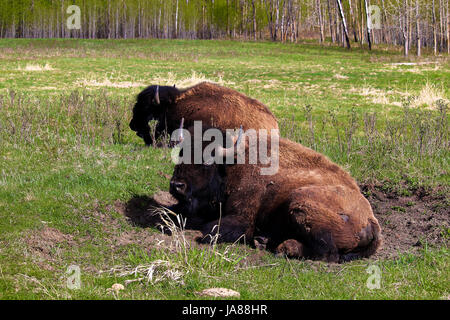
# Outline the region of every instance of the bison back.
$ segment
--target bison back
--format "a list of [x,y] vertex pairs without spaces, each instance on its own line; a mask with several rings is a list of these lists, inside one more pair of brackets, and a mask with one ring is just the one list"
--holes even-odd
[[251,129],[265,129],[269,130],[274,129],[278,129],[278,124],[276,118],[265,105],[234,90],[207,82],[204,82],[183,91],[178,97],[176,103],[168,113],[169,122],[177,123],[178,119],[185,118],[185,127],[192,126],[194,121],[202,121],[204,126],[215,127],[223,130],[239,128],[242,124],[244,130]]

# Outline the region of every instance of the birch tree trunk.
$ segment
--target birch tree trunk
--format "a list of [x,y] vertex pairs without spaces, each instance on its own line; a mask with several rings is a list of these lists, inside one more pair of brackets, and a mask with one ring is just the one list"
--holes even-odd
[[447,27],[446,27],[447,45],[447,52],[450,56],[450,19],[449,4],[450,0],[447,0],[446,13]]
[[384,0],[381,0],[382,7],[381,10],[382,17],[381,15],[382,21],[381,20],[382,26],[382,28],[383,42],[388,43],[390,43],[392,38],[389,33],[390,32],[386,32],[387,19],[385,5]]
[[412,49],[411,48],[412,40],[412,18],[411,20],[412,15],[411,11],[412,5],[412,1],[414,0],[408,0],[411,1],[411,7],[408,2],[407,12],[408,30],[408,50]]
[[274,41],[276,40],[276,36],[274,32],[273,17],[273,0],[265,0],[266,12],[271,40]]
[[366,16],[367,34],[367,39],[369,47],[369,51],[370,50],[372,49],[371,34],[371,22],[368,9],[368,0],[364,0]]
[[275,6],[276,13],[274,33],[274,39],[276,42],[277,36],[277,34],[279,26],[279,0],[276,0],[276,8]]
[[226,31],[227,35],[230,35],[229,18],[229,0],[227,0],[226,3]]
[[349,0],[349,7],[350,17],[352,21],[352,26],[354,38],[354,42],[358,42],[356,25],[356,21],[355,16],[353,10],[353,5],[352,0]]
[[417,45],[416,43],[417,49],[417,56],[420,57],[421,55],[421,36],[420,31],[421,33],[420,26],[420,13],[419,4],[419,0],[416,0],[416,29]]
[[176,0],[176,4],[175,17],[175,27],[174,34],[175,38],[178,38],[178,10],[179,6],[178,4],[178,0]]
[[329,22],[330,34],[332,42],[333,43],[335,43],[336,39],[335,40],[335,35],[333,29],[333,25],[331,9],[330,0],[327,0],[327,5],[329,18]]
[[356,0],[356,19],[357,23],[358,31],[360,46],[362,47],[363,42],[364,38],[363,33],[363,16],[362,11],[363,11],[361,3],[361,0]]
[[435,0],[432,0],[432,17],[433,35],[433,47],[434,55],[437,55],[437,34],[436,19],[435,4]]
[[323,43],[324,41],[324,28],[322,15],[321,10],[321,5],[320,0],[316,0],[316,8],[319,21],[320,31],[320,43]]
[[256,11],[255,0],[252,0],[252,6],[253,22],[253,37],[256,42],[257,39],[257,28],[256,15]]
[[444,28],[443,24],[444,14],[444,9],[443,0],[439,0],[439,12],[440,20],[439,18],[440,32],[439,51],[442,52],[443,52],[444,48]]
[[404,44],[404,55],[407,56],[408,56],[409,52],[409,45],[408,26],[408,0],[404,0],[403,3],[403,12],[402,14],[403,18],[401,19],[403,23],[402,22],[403,25],[401,27],[403,36]]
[[344,34],[346,43],[347,43],[347,49],[351,49],[350,41],[349,40],[347,26],[345,17],[341,2],[341,0],[336,0],[338,5],[338,9],[340,14]]

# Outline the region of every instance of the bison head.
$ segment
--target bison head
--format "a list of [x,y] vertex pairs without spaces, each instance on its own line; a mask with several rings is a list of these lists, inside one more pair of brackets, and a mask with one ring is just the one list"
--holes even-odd
[[[226,164],[211,163],[207,161],[200,164],[194,164],[193,160],[190,164],[182,163],[175,166],[174,172],[170,182],[170,192],[179,202],[181,206],[182,214],[192,217],[200,218],[206,221],[214,220],[219,218],[221,206],[225,204],[226,198],[225,186],[226,182]],[[227,136],[225,135],[220,147],[213,152],[219,152],[218,156],[224,158],[231,155],[229,154],[234,152],[234,147],[242,134],[242,128],[239,136],[230,137],[234,144],[232,148],[227,149],[222,147],[226,141]],[[193,158],[194,151],[193,144],[191,144],[191,154]],[[190,138],[196,139],[193,133]],[[203,143],[203,150],[207,144]],[[181,149],[180,156],[182,156],[183,149]],[[192,133],[192,127],[188,131]]]
[[[179,92],[180,91],[174,87],[153,85],[146,88],[137,96],[137,100],[133,110],[133,117],[129,125],[132,130],[145,141],[146,145],[149,145],[153,142],[150,134],[149,120],[158,120],[160,129],[164,125],[162,120],[164,116],[165,111],[168,106],[174,103]],[[157,127],[157,132],[160,131]]]
[[198,217],[206,221],[217,219],[220,213],[220,204],[225,202],[225,174],[226,176],[224,165],[211,164],[213,165],[178,164],[175,168],[170,184],[170,193],[178,200],[181,207],[182,214],[193,217]]

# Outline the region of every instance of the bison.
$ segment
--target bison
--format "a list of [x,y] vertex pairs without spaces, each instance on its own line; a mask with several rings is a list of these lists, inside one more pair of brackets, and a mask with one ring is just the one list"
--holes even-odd
[[[234,90],[208,82],[203,82],[186,89],[178,89],[174,86],[164,86],[152,85],[143,90],[137,97],[137,101],[133,109],[133,117],[129,126],[137,135],[143,139],[146,145],[152,144],[154,138],[158,138],[165,132],[169,134],[176,129],[182,118],[184,118],[186,127],[193,125],[193,121],[198,120],[203,121],[205,125],[218,127],[223,129],[236,128],[243,124],[244,129],[278,129],[278,124],[276,118],[265,105]],[[158,120],[154,136],[150,134],[149,120]]]
[[[326,157],[298,143],[278,137],[279,169],[275,175],[260,175],[261,169],[268,166],[259,163],[249,164],[249,143],[244,134],[238,143],[241,150],[245,152],[245,163],[239,164],[214,163],[192,164],[180,163],[176,165],[170,183],[170,193],[179,201],[173,210],[196,222],[203,235],[200,242],[207,242],[214,236],[221,242],[234,242],[245,237],[246,241],[264,242],[266,248],[282,255],[297,258],[317,259],[335,262],[347,261],[370,256],[376,252],[382,241],[380,226],[372,211],[370,204],[361,193],[358,186],[349,174]],[[225,157],[236,155],[238,145],[227,148],[221,147],[215,150],[216,156]],[[195,136],[191,127],[189,131],[194,139],[202,139]],[[270,139],[275,139],[269,137],[268,145],[272,146]]]

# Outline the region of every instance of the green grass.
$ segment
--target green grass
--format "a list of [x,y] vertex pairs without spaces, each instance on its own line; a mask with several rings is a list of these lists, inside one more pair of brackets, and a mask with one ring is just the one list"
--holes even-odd
[[[265,103],[279,119],[283,135],[320,151],[345,168],[360,182],[383,183],[384,187],[406,193],[411,189],[441,185],[448,191],[449,184],[448,115],[446,110],[450,93],[450,61],[445,57],[409,58],[414,65],[398,64],[406,61],[398,51],[380,49],[371,53],[357,49],[350,52],[338,47],[322,47],[311,44],[248,43],[227,41],[103,40],[49,40],[1,39],[0,47],[0,299],[53,299],[60,298],[89,299],[117,298],[134,299],[197,299],[195,292],[210,287],[222,286],[239,291],[243,299],[429,299],[449,298],[449,253],[447,248],[425,248],[417,255],[402,254],[397,260],[365,260],[339,265],[280,259],[240,245],[232,247],[222,245],[208,251],[195,248],[171,251],[157,245],[158,230],[134,227],[126,221],[117,205],[126,203],[135,196],[152,196],[157,190],[168,190],[168,180],[173,168],[168,150],[148,148],[127,128],[135,95],[148,84],[184,84],[196,79],[209,79],[236,89]],[[116,296],[106,290],[113,284],[133,278],[105,272],[116,266],[150,265],[157,260],[169,261],[172,269],[182,272],[184,285],[167,279],[154,284],[132,283]],[[79,291],[66,288],[67,267],[74,264],[82,268],[82,286]],[[370,264],[377,264],[382,272],[381,289],[369,290],[365,284],[370,275],[365,271]],[[44,230],[58,230],[63,240],[45,239]],[[120,237],[135,236],[125,244]],[[376,130],[370,130],[371,118]],[[33,65],[43,70],[30,70]],[[164,238],[167,245],[174,240]],[[406,210],[400,206],[391,210]]]

